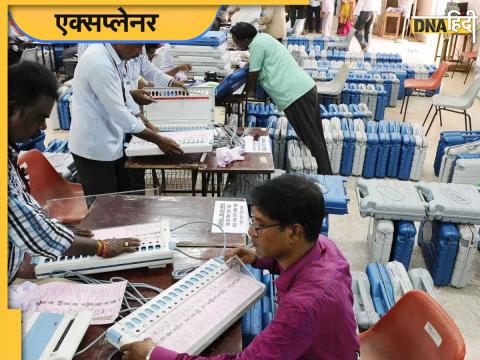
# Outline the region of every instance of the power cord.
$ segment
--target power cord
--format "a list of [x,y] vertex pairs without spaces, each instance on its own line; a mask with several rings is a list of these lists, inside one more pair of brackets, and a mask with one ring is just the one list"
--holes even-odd
[[[137,309],[146,303],[154,297],[145,297],[140,293],[139,289],[149,289],[159,294],[164,290],[148,284],[142,283],[133,283],[121,277],[113,277],[108,280],[100,280],[72,271],[66,271],[63,277],[87,284],[105,284],[123,281],[127,282],[125,293],[122,302],[123,306],[119,313],[119,318],[123,318],[125,313],[129,314]],[[76,352],[74,356],[77,356],[87,351],[106,335],[106,331],[82,349]],[[138,306],[132,306],[129,302],[134,302],[138,304]],[[115,352],[110,355],[109,360],[117,353]]]

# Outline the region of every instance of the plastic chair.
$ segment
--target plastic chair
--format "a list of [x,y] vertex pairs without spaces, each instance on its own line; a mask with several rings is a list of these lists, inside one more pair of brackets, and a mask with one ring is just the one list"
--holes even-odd
[[[405,90],[412,89],[410,90],[434,91],[440,88],[444,76],[448,69],[450,65],[453,65],[453,63],[445,61],[440,64],[439,68],[435,71],[431,77],[427,79],[406,79],[404,83]],[[403,122],[405,122],[406,115],[409,101],[410,95],[406,95],[403,100],[400,112],[401,114],[405,103],[405,111],[403,115]],[[427,114],[426,118],[428,118],[430,111]]]
[[349,71],[349,65],[346,63],[344,63],[339,70],[337,74],[333,80],[325,82],[317,82],[316,85],[317,89],[317,93],[321,96],[328,97],[333,97],[338,102],[340,96],[344,88],[345,83],[346,83]]
[[468,131],[467,120],[468,118],[468,124],[471,131],[472,129],[471,116],[465,111],[472,106],[480,89],[480,78],[477,78],[463,94],[458,96],[444,95],[434,95],[432,99],[432,104],[422,126],[424,126],[431,110],[435,106],[436,110],[433,116],[429,126],[425,134],[427,136],[438,112],[440,119],[440,126],[442,126],[442,122],[441,111],[447,111],[464,115],[465,123],[465,130]]
[[406,360],[427,360],[431,359],[442,360],[456,360],[464,359],[466,350],[463,338],[455,323],[442,307],[427,294],[419,290],[414,290],[407,293],[370,329],[360,335],[360,352],[362,360]]
[[306,18],[303,19],[296,19],[292,29],[293,35],[300,35],[302,34],[304,30]]
[[[57,218],[63,223],[75,223],[79,222],[87,215],[88,211],[87,204],[81,184],[68,182],[61,177],[40,151],[36,150],[31,150],[19,156],[19,166],[26,164],[31,194],[37,201],[38,203],[48,211],[50,216]],[[54,199],[62,199],[55,201],[50,201]]]
[[352,40],[355,33],[355,27],[354,29],[353,25],[348,33],[342,41],[334,42],[329,42],[327,43],[327,47],[328,49],[333,48],[340,49],[349,50],[350,45]]
[[452,79],[454,75],[458,66],[459,62],[465,60],[465,58],[468,62],[468,68],[466,74],[465,80],[464,81],[464,85],[466,82],[473,64],[477,59],[478,55],[478,51],[474,51],[472,52],[461,52],[461,53],[456,62],[455,68],[452,74]]

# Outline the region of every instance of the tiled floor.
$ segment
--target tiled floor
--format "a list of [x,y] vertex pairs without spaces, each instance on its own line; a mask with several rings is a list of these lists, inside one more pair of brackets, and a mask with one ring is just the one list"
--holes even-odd
[[[480,359],[480,251],[476,256],[474,266],[475,276],[473,284],[463,289],[457,289],[450,287],[438,288],[439,297],[442,304],[453,318],[464,336],[467,348],[467,359]],[[345,216],[332,216],[330,222],[330,237],[334,239],[349,261],[353,270],[364,270],[368,261],[366,239],[368,223],[368,219],[360,217],[358,209],[354,187],[356,181],[355,177],[349,177],[347,185],[350,198],[349,214]],[[419,43],[413,43],[401,44],[375,37],[372,42],[371,51],[390,51],[401,52],[405,62],[433,63],[432,47]],[[443,125],[441,129],[437,121],[433,126],[428,136],[429,146],[424,168],[422,174],[422,180],[431,181],[438,181],[433,172],[433,163],[440,131],[463,129],[463,116],[445,112],[443,119]],[[431,98],[423,97],[411,97],[409,107],[407,121],[421,124],[431,104]],[[454,80],[447,76],[443,81],[443,93],[459,94],[469,85],[473,77],[472,75],[467,85],[463,85],[464,74],[456,74]],[[480,129],[480,105],[477,100],[469,112],[472,116],[473,128]],[[415,267],[425,266],[419,247],[415,246],[411,265]],[[385,119],[399,120],[403,119],[399,113],[400,104],[395,108],[388,108],[385,115]],[[68,133],[64,131],[49,131],[47,133],[47,141],[55,137],[64,138]],[[354,39],[351,50],[359,50],[358,44]]]

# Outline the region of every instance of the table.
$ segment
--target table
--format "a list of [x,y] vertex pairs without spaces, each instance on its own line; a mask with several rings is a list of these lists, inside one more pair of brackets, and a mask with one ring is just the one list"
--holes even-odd
[[[97,197],[91,207],[88,215],[80,224],[80,228],[90,228],[94,229],[138,223],[158,221],[162,218],[169,217],[173,226],[182,224],[187,220],[204,220],[211,221],[213,215],[214,199],[210,198],[176,197],[103,195]],[[212,257],[220,254],[223,244],[223,236],[219,234],[210,234],[210,224],[196,224],[178,230],[172,236],[184,246],[188,246],[181,250],[198,257]],[[165,289],[173,283],[171,276],[172,265],[168,265],[165,269],[150,269],[146,268],[113,272],[95,275],[95,278],[108,279],[113,276],[119,276],[134,282],[141,282]],[[241,325],[238,321],[202,353],[206,355],[215,355],[225,353],[233,353],[242,351]],[[80,360],[101,359],[107,359],[115,348],[104,338],[86,352],[75,358]],[[102,334],[109,326],[91,326],[87,332],[79,348],[81,349]],[[180,254],[175,254],[175,266],[186,267],[199,263]],[[245,245],[245,239],[239,234],[227,234],[227,246]],[[144,295],[149,296],[156,295],[153,291],[145,291]],[[194,245],[202,247],[197,248],[189,247]],[[113,359],[121,359],[118,355]]]
[[[231,177],[238,174],[270,174],[274,172],[273,157],[271,153],[246,153],[244,161],[236,161],[228,165],[224,168],[219,167],[216,162],[216,153],[213,151],[208,153],[204,161],[201,163],[201,154],[186,154],[178,156],[159,156],[129,157],[124,166],[128,168],[145,169],[159,169],[164,170],[171,169],[176,170],[180,169],[185,170],[190,170],[192,173],[192,195],[196,196],[196,183],[199,171],[202,176],[202,195],[206,197],[210,178],[212,181],[212,196],[216,193],[219,197],[221,193],[222,175],[226,174]],[[243,128],[245,135],[258,136],[268,136],[268,130],[263,128]],[[155,186],[159,186],[159,181],[155,171],[153,171],[153,181]],[[217,174],[217,188],[215,192],[213,181],[214,181],[213,174]]]
[[165,183],[164,170],[190,170],[192,175],[191,193],[194,197],[196,194],[196,183],[198,174],[198,170],[202,154],[181,154],[183,155],[171,156],[151,156],[129,157],[125,164],[125,168],[140,169],[152,169],[153,183],[154,187],[159,187],[160,183],[157,174],[155,170],[162,170],[162,182],[163,186],[160,190],[164,192],[168,191],[165,187]]
[[[184,223],[195,220],[212,221],[215,199],[211,198],[158,196],[140,196],[102,195],[96,197],[95,201],[89,209],[89,213],[82,221],[79,226],[83,228],[95,229],[143,223],[156,222],[166,218],[170,219],[171,227],[175,227]],[[172,233],[172,237],[181,247],[223,247],[223,234],[212,234],[210,224],[193,224],[184,227]],[[240,234],[227,234],[227,247],[233,247],[245,245],[245,238]]]

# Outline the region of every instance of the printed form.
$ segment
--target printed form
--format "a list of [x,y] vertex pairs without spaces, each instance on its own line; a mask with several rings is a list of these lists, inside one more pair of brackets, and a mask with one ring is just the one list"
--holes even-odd
[[83,310],[93,312],[93,318],[91,324],[95,325],[112,323],[118,317],[127,283],[126,280],[107,284],[83,284],[68,282],[55,282],[39,285],[28,282],[23,283],[19,285],[11,285],[9,288],[9,306],[13,308],[21,308],[24,313],[42,312],[66,314],[75,314]]

